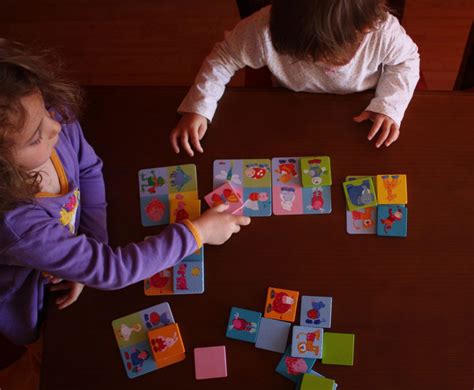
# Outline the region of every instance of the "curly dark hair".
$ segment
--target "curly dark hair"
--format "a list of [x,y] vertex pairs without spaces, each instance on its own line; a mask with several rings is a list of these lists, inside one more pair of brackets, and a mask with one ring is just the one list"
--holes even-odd
[[75,84],[65,80],[62,75],[62,65],[57,56],[50,51],[42,49],[33,51],[20,44],[0,38],[0,215],[14,208],[21,202],[31,201],[38,192],[41,179],[39,172],[28,172],[14,162],[12,135],[22,131],[26,115],[26,111],[20,101],[23,97],[36,93],[41,93],[47,108],[53,108],[62,118],[62,122],[69,122],[78,117],[81,108],[83,95],[81,89]]
[[304,60],[323,61],[336,64],[344,63],[349,55],[354,53],[360,42],[364,30],[377,28],[378,24],[386,20],[388,10],[385,0],[272,0],[272,4],[270,20],[270,30],[273,46],[278,53],[291,56],[297,60]]

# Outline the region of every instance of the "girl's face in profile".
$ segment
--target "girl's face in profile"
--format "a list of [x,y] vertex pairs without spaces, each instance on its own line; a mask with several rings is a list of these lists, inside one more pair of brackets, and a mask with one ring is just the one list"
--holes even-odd
[[20,98],[20,102],[24,108],[26,113],[23,128],[12,136],[15,145],[13,150],[15,161],[19,166],[28,171],[37,170],[40,168],[49,160],[54,148],[57,143],[59,134],[61,130],[61,125],[46,109],[42,95],[38,92]]

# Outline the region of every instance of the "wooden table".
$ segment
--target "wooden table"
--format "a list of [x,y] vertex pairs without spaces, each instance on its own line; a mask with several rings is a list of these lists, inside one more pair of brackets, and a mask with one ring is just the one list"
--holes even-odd
[[[333,179],[333,211],[331,215],[254,218],[251,225],[223,246],[206,248],[206,292],[200,296],[146,297],[141,282],[120,291],[108,292],[86,289],[76,304],[61,313],[50,305],[45,337],[42,390],[162,388],[183,389],[292,389],[294,384],[274,372],[281,355],[258,349],[250,344],[224,338],[230,307],[236,306],[263,312],[267,286],[298,290],[301,294],[333,296],[333,331],[356,333],[355,365],[351,367],[315,365],[315,369],[338,382],[341,390],[394,389],[471,389],[474,382],[473,355],[473,163],[474,95],[447,93],[420,93],[415,96],[405,117],[400,140],[391,147],[378,150],[366,140],[369,124],[354,124],[351,119],[369,103],[370,93],[342,96],[293,93],[282,90],[230,90],[226,92],[204,143],[205,154],[192,159],[172,152],[168,142],[169,132],[178,118],[175,111],[186,90],[170,88],[99,88],[88,88],[88,108],[82,122],[87,137],[105,163],[104,171],[109,205],[109,228],[112,244],[120,245],[160,232],[160,228],[143,228],[140,222],[136,171],[143,168],[194,162],[197,166],[200,198],[212,189],[212,161],[219,158],[268,158],[287,155],[329,155],[332,161]],[[167,300],[180,327],[188,354],[186,361],[132,380],[126,377],[111,326],[111,320]],[[409,209],[408,239],[348,235],[345,231],[345,204],[341,184],[347,174],[407,173],[408,177]],[[194,380],[193,347],[227,345],[229,378],[204,381]]]

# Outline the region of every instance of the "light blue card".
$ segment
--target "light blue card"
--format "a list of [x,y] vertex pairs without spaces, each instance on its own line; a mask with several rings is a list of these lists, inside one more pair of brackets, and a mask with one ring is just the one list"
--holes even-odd
[[293,328],[291,350],[291,356],[296,357],[320,359],[322,357],[323,341],[323,334],[324,330],[322,328],[318,328],[303,326],[294,326]]
[[284,353],[287,343],[289,331],[290,331],[291,323],[286,322],[267,318],[262,318],[261,320],[256,342],[255,346],[258,348],[276,352],[280,353]]
[[300,325],[302,326],[324,328],[331,328],[332,304],[332,298],[330,297],[306,296],[302,296],[301,302],[300,317]]

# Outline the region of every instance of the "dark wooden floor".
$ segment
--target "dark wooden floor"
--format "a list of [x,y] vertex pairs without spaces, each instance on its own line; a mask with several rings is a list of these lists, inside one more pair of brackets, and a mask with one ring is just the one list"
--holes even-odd
[[[40,0],[2,0],[0,4],[0,36],[28,43],[34,42],[57,49],[64,58],[72,75],[85,85],[189,85],[193,80],[202,60],[215,42],[223,37],[224,30],[229,29],[240,19],[235,0],[208,0],[201,2],[190,0],[94,0],[64,0],[60,1]],[[405,27],[419,45],[422,58],[422,68],[429,90],[451,90],[454,84],[471,24],[474,18],[474,0],[407,0],[404,18]],[[242,85],[243,79],[241,74],[232,80],[232,85]]]

